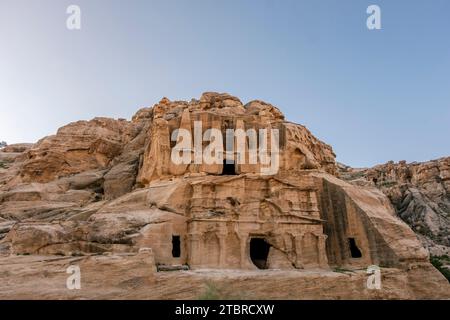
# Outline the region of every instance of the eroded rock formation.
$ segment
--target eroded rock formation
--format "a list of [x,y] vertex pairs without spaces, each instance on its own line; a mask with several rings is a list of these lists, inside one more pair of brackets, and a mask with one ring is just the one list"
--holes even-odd
[[[34,145],[9,146],[0,151],[0,253],[4,262],[1,267],[6,269],[12,256],[22,255],[51,257],[55,255],[89,257],[98,253],[124,261],[131,257],[130,267],[138,260],[140,250],[150,250],[149,263],[160,268],[184,266],[193,270],[216,269],[241,272],[245,270],[276,269],[294,273],[301,278],[311,269],[328,276],[337,268],[364,269],[371,265],[394,269],[396,276],[408,278],[410,283],[379,294],[378,298],[396,295],[407,298],[448,297],[448,282],[428,263],[428,254],[412,230],[397,216],[387,197],[377,190],[352,185],[339,179],[332,148],[314,137],[305,127],[286,121],[279,108],[258,100],[243,104],[237,97],[210,92],[188,102],[163,99],[153,107],[140,109],[130,121],[100,118],[73,123],[60,129],[56,135],[44,138]],[[197,146],[202,150],[218,138],[211,139],[213,129],[226,137],[229,130],[250,132],[244,140],[232,136],[232,147],[224,151],[218,161],[212,163],[196,162]],[[186,163],[175,163],[172,157],[174,150],[183,141],[177,128],[194,135],[198,129],[203,141],[190,143],[180,150],[192,160]],[[251,138],[257,139],[256,163],[249,161],[253,154]],[[262,161],[260,150],[267,141],[268,162]],[[262,129],[269,134],[251,136]],[[276,135],[278,146],[269,144]],[[88,267],[96,263],[94,259],[89,259]],[[162,273],[151,272],[151,278]],[[151,280],[143,286],[153,286]],[[259,277],[256,271],[250,277]]]
[[423,244],[434,255],[450,255],[450,157],[421,163],[417,162],[409,163],[402,161],[396,163],[390,162],[367,169],[354,169],[340,165],[340,176],[354,184],[376,187],[389,197],[399,217],[409,225],[419,236]]

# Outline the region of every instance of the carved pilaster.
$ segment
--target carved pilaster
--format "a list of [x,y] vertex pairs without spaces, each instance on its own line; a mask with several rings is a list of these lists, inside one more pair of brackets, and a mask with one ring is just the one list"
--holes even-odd
[[220,267],[224,267],[226,263],[225,258],[226,260],[226,236],[228,236],[224,233],[219,233],[221,234],[217,234],[217,236],[219,240],[219,265]]
[[303,268],[302,254],[304,253],[302,252],[303,246],[303,241],[304,233],[300,233],[300,234],[295,235],[295,245],[296,259],[295,264],[296,268]]
[[202,235],[199,233],[190,233],[189,236],[189,245],[190,249],[189,254],[189,265],[191,268],[196,266],[201,265],[201,260],[202,254],[201,256],[202,248]]
[[241,268],[246,268],[247,265],[246,249],[248,237],[249,236],[245,234],[239,234],[240,246],[240,264]]
[[327,268],[328,266],[328,261],[326,251],[326,243],[327,235],[322,234],[317,236],[318,238],[318,243],[317,241],[318,249],[318,262],[319,266],[323,268]]

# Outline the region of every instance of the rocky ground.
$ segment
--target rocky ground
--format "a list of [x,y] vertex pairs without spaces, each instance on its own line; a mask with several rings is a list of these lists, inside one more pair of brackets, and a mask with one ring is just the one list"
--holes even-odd
[[[16,256],[0,259],[0,299],[200,299],[217,299],[221,300],[232,299],[411,299],[450,298],[449,294],[439,283],[439,277],[432,277],[424,282],[416,268],[406,273],[402,270],[385,268],[381,269],[381,290],[368,290],[366,284],[368,278],[366,270],[291,270],[257,270],[253,271],[208,269],[191,271],[179,271],[155,272],[149,257],[144,254],[135,255],[102,255],[86,257],[36,256]],[[69,290],[66,285],[67,278],[71,275],[66,272],[69,265],[79,265],[81,270],[81,289]]]

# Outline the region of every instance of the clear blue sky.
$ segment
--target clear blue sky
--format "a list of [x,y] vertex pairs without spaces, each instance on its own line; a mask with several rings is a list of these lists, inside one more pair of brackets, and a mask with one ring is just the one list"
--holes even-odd
[[[411,0],[346,0],[275,1],[253,0],[165,1],[63,0],[0,0],[0,139],[10,143],[32,141],[56,132],[57,128],[69,122],[101,116],[130,118],[138,108],[152,105],[165,95],[173,100],[197,98],[205,91],[227,92],[239,97],[244,103],[254,99],[261,99],[280,107],[289,120],[306,125],[317,137],[332,145],[339,161],[354,166],[370,166],[390,160],[422,161],[450,155],[450,0],[415,1]],[[80,5],[82,12],[82,29],[77,31],[66,30],[66,7],[71,4]],[[381,6],[382,30],[370,32],[366,27],[366,8],[370,3]]]

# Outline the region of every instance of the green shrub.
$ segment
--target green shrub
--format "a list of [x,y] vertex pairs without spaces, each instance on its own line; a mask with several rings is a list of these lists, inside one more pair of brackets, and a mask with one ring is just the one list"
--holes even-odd
[[344,274],[348,272],[353,273],[354,273],[354,270],[352,270],[340,267],[335,267],[333,270],[333,272],[341,273],[345,273]]
[[207,282],[206,283],[206,290],[196,299],[201,300],[239,300],[248,299],[248,297],[246,297],[242,294],[238,295],[231,295],[227,293],[221,288],[217,286],[217,285],[210,281],[209,281]]
[[446,278],[449,282],[450,284],[450,269],[444,267],[444,262],[450,264],[450,260],[449,256],[445,255],[441,256],[432,256],[430,257],[430,261],[434,267],[440,271]]
[[221,294],[215,284],[211,282],[207,282],[206,285],[206,290],[197,298],[200,300],[221,300],[223,299]]
[[385,187],[387,188],[391,187],[398,184],[397,183],[396,181],[386,180],[388,181],[384,181],[379,184],[381,187]]

